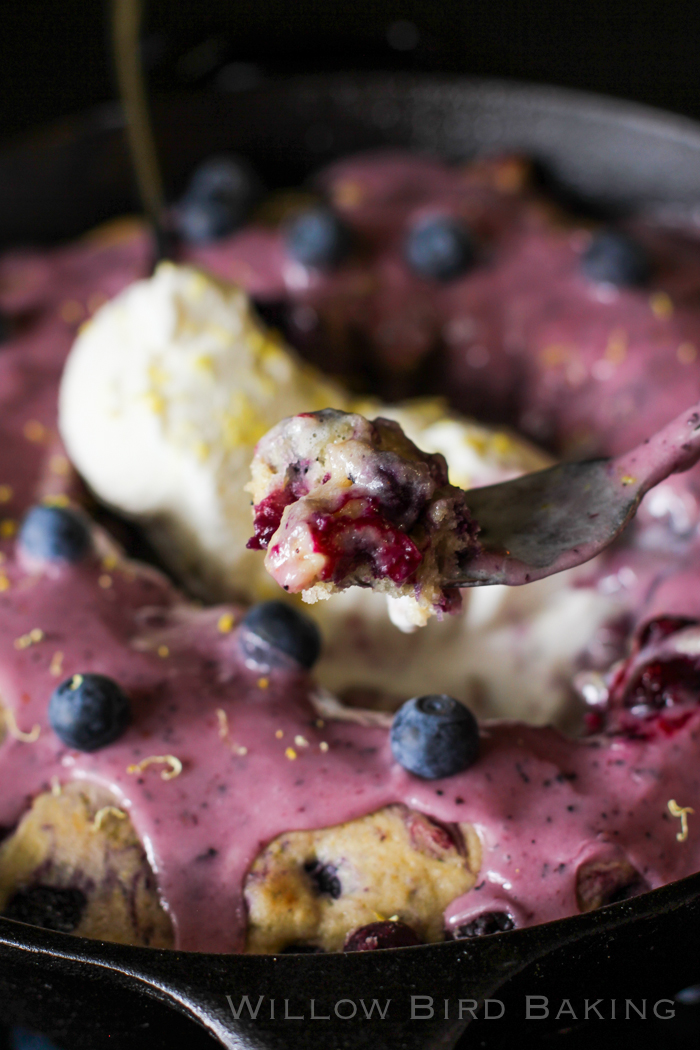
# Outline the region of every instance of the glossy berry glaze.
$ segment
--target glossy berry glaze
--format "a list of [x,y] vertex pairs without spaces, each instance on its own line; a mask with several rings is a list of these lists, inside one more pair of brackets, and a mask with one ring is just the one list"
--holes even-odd
[[[159,573],[119,559],[108,548],[73,565],[49,566],[21,557],[12,534],[18,519],[39,496],[71,487],[55,432],[56,387],[75,329],[102,301],[145,273],[147,252],[141,233],[119,228],[57,252],[7,256],[0,265],[0,308],[9,320],[10,338],[0,349],[0,535],[0,694],[20,733],[9,731],[0,747],[0,825],[13,826],[37,792],[49,789],[53,779],[91,778],[109,787],[129,814],[153,864],[181,949],[240,951],[245,935],[243,876],[261,847],[283,831],[331,826],[400,801],[446,824],[473,822],[483,842],[483,865],[476,887],[445,914],[451,933],[537,923],[574,913],[592,898],[603,904],[625,890],[600,873],[632,870],[626,889],[654,887],[700,869],[700,825],[691,813],[685,838],[668,802],[700,811],[700,707],[691,672],[664,676],[673,661],[689,659],[677,646],[682,630],[644,644],[599,694],[599,732],[575,742],[552,730],[507,723],[484,725],[478,761],[463,773],[430,782],[411,775],[392,759],[387,729],[340,722],[322,724],[311,701],[312,680],[298,665],[246,656],[236,624],[243,611],[189,607]],[[571,345],[571,331],[596,333],[585,344],[610,366],[587,379],[596,393],[567,417],[558,399],[575,386],[562,361],[539,368],[541,387],[532,398],[533,412],[546,404],[553,431],[568,417],[573,441],[580,416],[610,452],[627,447],[694,399],[700,386],[700,370],[680,343],[700,337],[700,320],[688,305],[660,318],[645,293],[628,291],[605,304],[573,274],[578,242],[569,228],[553,227],[543,204],[494,185],[493,175],[456,174],[430,161],[401,161],[337,169],[381,187],[399,179],[394,201],[362,204],[356,221],[378,248],[396,243],[393,232],[411,210],[453,194],[456,177],[471,182],[475,228],[503,238],[503,265],[464,275],[462,291],[486,342],[474,343],[463,326],[460,345],[487,347],[491,364],[475,353],[465,359],[496,407],[509,401],[514,374],[500,366],[520,343],[513,315],[549,317],[559,345]],[[432,344],[415,333],[443,331],[446,303],[458,318],[457,286],[435,287],[405,275],[396,248],[385,247],[369,274],[357,267],[346,279],[379,276],[382,294],[356,299],[386,337],[382,359],[392,364],[401,350],[416,362]],[[133,720],[118,741],[92,754],[68,750],[48,725],[48,699],[61,680],[88,671],[109,676],[129,697]],[[633,573],[637,619],[674,614],[700,619],[700,583],[695,552],[686,542],[681,553],[631,550],[612,553],[599,572],[603,579]],[[293,287],[276,233],[252,229],[192,255],[262,294],[290,294]],[[690,240],[668,271],[689,302],[698,284],[695,249]],[[332,304],[341,279],[307,276],[298,301],[318,294]],[[616,416],[625,389],[634,400],[640,391],[654,412]],[[155,762],[136,774],[126,771],[151,756],[172,756],[183,766],[179,774],[163,780],[177,765]],[[628,326],[625,355],[619,340],[605,357],[611,326]],[[508,243],[524,253],[513,284]],[[503,331],[503,293],[510,289],[510,329]]]

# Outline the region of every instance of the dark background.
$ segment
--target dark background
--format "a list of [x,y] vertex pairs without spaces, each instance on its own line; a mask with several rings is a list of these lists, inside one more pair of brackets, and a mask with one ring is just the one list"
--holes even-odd
[[[260,77],[327,69],[392,68],[508,77],[573,86],[646,102],[700,118],[700,3],[696,0],[581,0],[278,0],[151,0],[147,7],[144,53],[154,91],[198,86],[231,91],[250,84]],[[115,97],[107,44],[107,0],[0,0],[0,143],[39,123]]]

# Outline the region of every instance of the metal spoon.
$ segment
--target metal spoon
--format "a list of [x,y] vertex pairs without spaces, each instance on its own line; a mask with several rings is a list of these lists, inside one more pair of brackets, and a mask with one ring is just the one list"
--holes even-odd
[[464,587],[497,584],[518,585],[534,581],[588,561],[610,544],[630,522],[644,494],[669,475],[690,469],[700,458],[700,406],[693,406],[637,448],[616,458],[566,463],[503,483],[468,491],[466,501],[475,520],[480,524],[481,552],[464,560],[455,579],[444,580],[445,585]]
[[154,264],[172,257],[172,237],[167,227],[164,195],[157,153],[150,120],[140,54],[139,37],[142,15],[140,0],[112,0],[112,34],[115,68],[125,117],[127,136],[140,198],[154,235]]

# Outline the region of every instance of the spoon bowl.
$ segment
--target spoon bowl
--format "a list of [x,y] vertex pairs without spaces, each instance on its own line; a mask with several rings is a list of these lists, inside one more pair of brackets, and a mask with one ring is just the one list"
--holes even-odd
[[672,474],[690,469],[700,458],[700,406],[693,406],[631,452],[612,458],[561,464],[505,482],[467,492],[468,508],[479,525],[480,552],[463,560],[456,578],[443,581],[445,585],[468,587],[495,584],[522,585],[586,562],[608,546],[626,528],[647,491]]

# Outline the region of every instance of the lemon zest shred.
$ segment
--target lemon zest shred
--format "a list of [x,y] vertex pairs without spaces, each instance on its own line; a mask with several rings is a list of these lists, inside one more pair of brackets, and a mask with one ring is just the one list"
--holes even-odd
[[39,737],[41,732],[41,728],[39,724],[34,724],[32,728],[29,732],[24,732],[18,727],[15,715],[11,708],[6,707],[4,711],[4,715],[9,734],[15,739],[22,742],[31,743],[35,742]]
[[677,842],[684,842],[688,837],[689,832],[688,821],[688,814],[694,814],[694,809],[691,807],[685,807],[679,806],[675,799],[672,799],[667,802],[668,809],[673,817],[680,818],[681,824],[681,830],[676,835]]
[[143,772],[148,766],[153,764],[164,763],[168,764],[170,768],[161,772],[161,779],[166,780],[170,780],[180,775],[183,768],[182,762],[174,755],[153,755],[146,758],[137,764],[133,764],[127,767],[127,773],[134,774]]
[[124,819],[127,815],[125,811],[111,805],[107,805],[99,809],[96,813],[91,826],[92,831],[99,831],[103,822],[107,816],[112,816],[120,820]]

